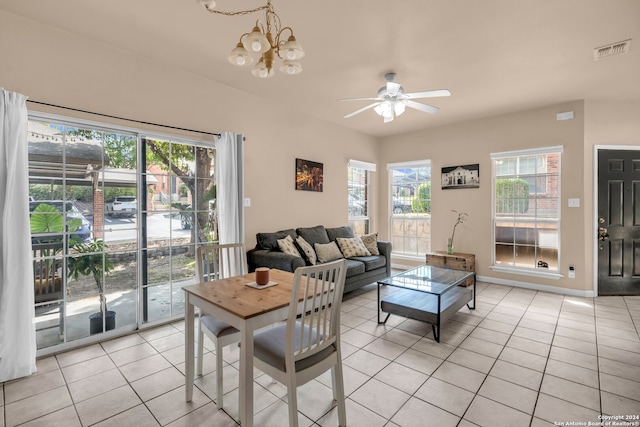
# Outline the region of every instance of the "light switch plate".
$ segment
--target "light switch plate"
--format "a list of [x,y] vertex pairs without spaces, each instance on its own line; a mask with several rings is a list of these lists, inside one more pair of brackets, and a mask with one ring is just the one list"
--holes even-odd
[[244,207],[251,207],[251,199],[249,198],[244,198]]
[[568,199],[568,207],[573,207],[575,208],[580,207],[580,199],[578,198],[572,198]]

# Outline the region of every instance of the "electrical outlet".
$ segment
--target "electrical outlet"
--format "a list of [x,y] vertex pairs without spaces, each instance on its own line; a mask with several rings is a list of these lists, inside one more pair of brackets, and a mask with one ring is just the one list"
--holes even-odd
[[575,267],[572,265],[569,266],[568,276],[569,278],[574,279],[575,277]]

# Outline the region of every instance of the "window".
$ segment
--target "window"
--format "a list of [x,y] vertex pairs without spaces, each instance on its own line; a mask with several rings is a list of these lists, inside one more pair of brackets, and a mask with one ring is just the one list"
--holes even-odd
[[356,235],[361,235],[368,234],[370,229],[370,219],[369,215],[370,207],[370,173],[375,172],[376,168],[375,164],[354,160],[350,160],[348,168],[348,215],[349,223],[353,229]]
[[493,207],[494,233],[494,268],[516,269],[543,272],[558,273],[560,253],[560,163],[562,147],[551,147],[540,149],[492,154],[494,203]]
[[431,250],[431,169],[429,160],[415,162],[392,164],[387,165],[390,175],[390,190],[391,198],[389,208],[390,214],[390,228],[394,254],[406,255],[411,257],[420,256]]

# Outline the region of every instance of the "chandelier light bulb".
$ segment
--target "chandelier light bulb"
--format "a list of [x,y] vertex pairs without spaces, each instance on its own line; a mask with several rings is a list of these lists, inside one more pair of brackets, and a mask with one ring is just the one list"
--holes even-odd
[[236,64],[240,66],[245,65],[246,61],[246,59],[242,56],[238,56],[236,59]]
[[259,41],[256,40],[252,42],[251,47],[252,50],[257,53],[258,52],[260,52],[262,47]]

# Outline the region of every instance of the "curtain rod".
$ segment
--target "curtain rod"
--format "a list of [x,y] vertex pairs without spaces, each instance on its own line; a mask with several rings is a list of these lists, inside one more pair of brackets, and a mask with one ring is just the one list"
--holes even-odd
[[33,100],[27,99],[27,102],[47,106],[69,110],[77,112],[85,113],[109,118],[127,121],[136,123],[140,124],[149,125],[172,129],[197,133],[215,136],[219,138],[221,137],[221,133],[215,133],[207,132],[184,128],[160,124],[132,119],[125,118],[107,114],[97,113],[85,110],[62,106]]

